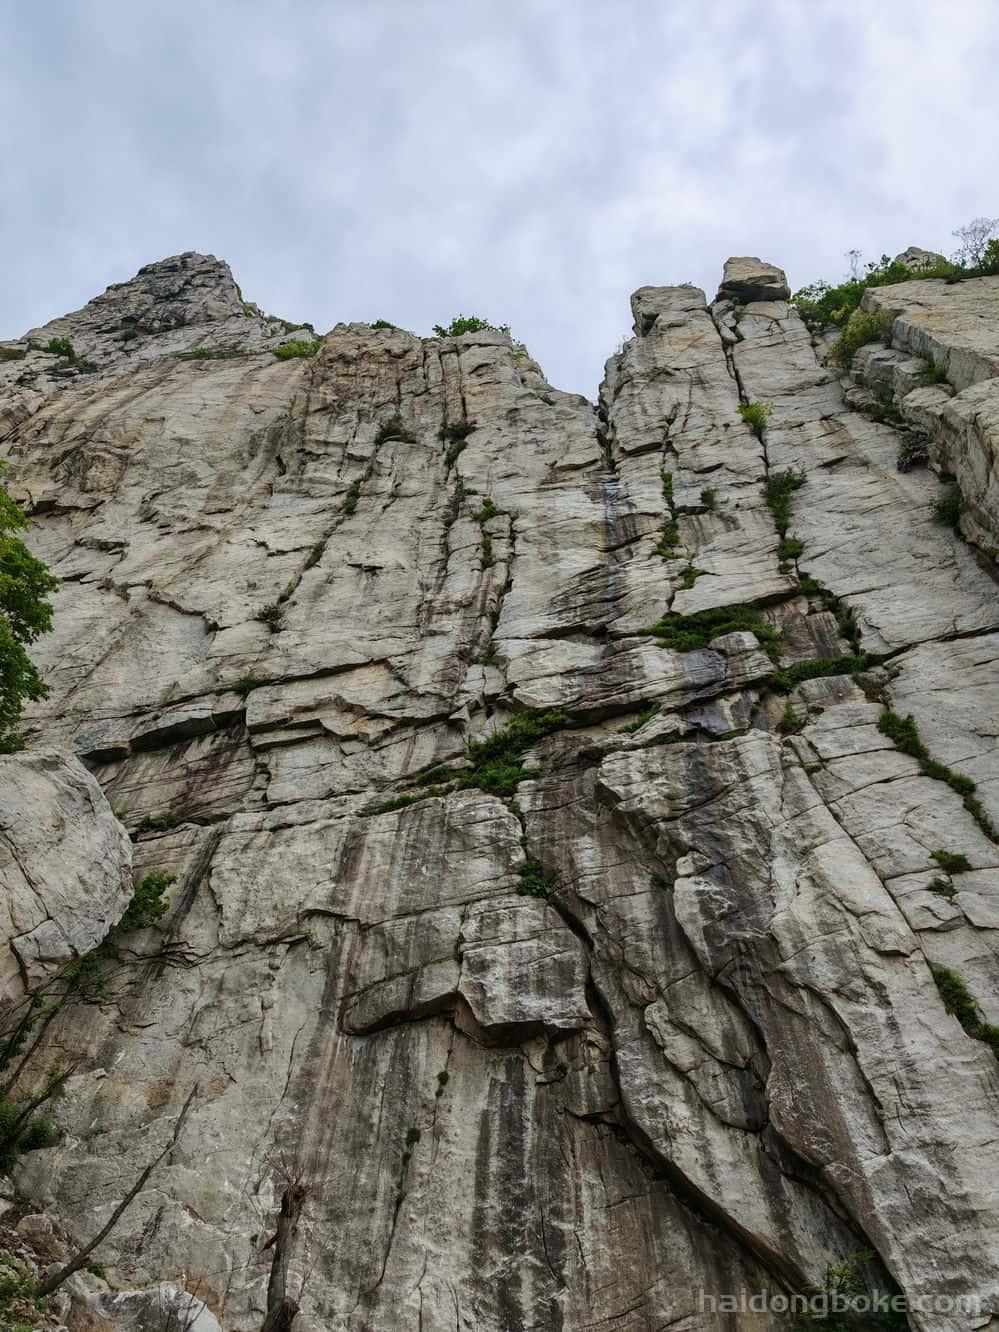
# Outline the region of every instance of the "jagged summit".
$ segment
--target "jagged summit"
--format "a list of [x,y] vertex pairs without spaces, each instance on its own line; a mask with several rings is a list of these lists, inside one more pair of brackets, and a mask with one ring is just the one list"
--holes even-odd
[[[143,266],[130,281],[113,284],[79,310],[63,315],[0,345],[0,382],[25,402],[83,377],[117,375],[156,360],[202,349],[238,351],[247,354],[274,349],[300,326],[262,312],[254,303],[245,301],[227,263],[210,255],[188,252]],[[74,357],[58,359],[43,350],[53,342],[71,344]]]

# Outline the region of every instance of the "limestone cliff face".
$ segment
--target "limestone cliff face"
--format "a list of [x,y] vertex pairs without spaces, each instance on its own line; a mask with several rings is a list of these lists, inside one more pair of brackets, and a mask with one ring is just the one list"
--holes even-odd
[[[81,1287],[70,1326],[150,1328],[168,1290],[204,1331],[257,1332],[282,1292],[300,1305],[294,1332],[614,1332],[787,1326],[775,1313],[714,1314],[698,1295],[819,1285],[826,1265],[870,1248],[907,1297],[975,1296],[984,1313],[912,1313],[912,1327],[940,1332],[999,1323],[999,1061],[945,1009],[931,966],[958,972],[988,1022],[999,1023],[999,723],[996,442],[999,437],[999,279],[911,283],[870,294],[894,319],[892,349],[861,354],[852,385],[825,369],[774,267],[731,260],[716,301],[693,288],[642,288],[632,299],[636,336],[608,363],[598,405],[551,388],[525,348],[496,332],[435,341],[358,324],[336,326],[312,358],[275,359],[290,329],[243,302],[224,263],[188,254],[151,267],[31,338],[68,337],[90,372],[16,342],[0,365],[0,437],[10,488],[34,513],[33,545],[62,579],[53,632],[36,654],[53,694],[28,720],[29,751],[5,762],[38,802],[68,800],[65,857],[104,869],[33,896],[22,886],[1,973],[14,991],[48,963],[88,949],[125,904],[121,873],[177,875],[163,927],[128,937],[131,960],[106,999],[61,1012],[45,1039],[80,1061],[57,1108],[63,1141],[22,1161],[19,1191],[85,1240],[168,1137],[192,1085],[199,1091],[178,1144],[101,1249],[108,1280]],[[538,722],[498,780],[474,743],[527,716]],[[956,475],[966,500],[959,533],[933,519],[941,471]],[[878,727],[889,713],[913,717],[933,765]],[[932,466],[899,471],[895,459],[916,428]],[[907,434],[861,410],[879,397],[899,402]],[[301,1185],[302,1214],[275,1245],[279,1211]],[[774,408],[759,432],[738,411],[756,401]],[[791,503],[783,541],[766,494]],[[131,835],[123,842],[82,761]],[[673,620],[724,607],[755,608],[727,617]],[[6,774],[0,828],[10,846]],[[923,387],[929,360],[947,377]]]

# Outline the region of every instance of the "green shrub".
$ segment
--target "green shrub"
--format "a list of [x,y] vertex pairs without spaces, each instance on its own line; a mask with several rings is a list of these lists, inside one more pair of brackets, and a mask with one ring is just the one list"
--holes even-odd
[[952,853],[940,849],[932,852],[932,857],[946,873],[953,873],[972,870],[972,867],[967,857],[962,853]]
[[561,708],[545,711],[526,711],[513,717],[507,725],[484,740],[471,742],[468,751],[473,767],[457,774],[459,788],[475,788],[502,796],[512,796],[518,783],[528,777],[537,775],[537,770],[524,768],[522,758],[523,754],[541,739],[565,726],[568,720]]
[[946,369],[941,365],[933,364],[919,377],[923,385],[931,385],[947,383],[948,379]]
[[356,510],[361,490],[361,483],[359,479],[355,479],[350,485],[345,493],[342,508],[343,512],[348,515],[352,515]]
[[18,1315],[33,1310],[44,1310],[47,1306],[47,1301],[35,1299],[36,1280],[23,1259],[4,1249],[0,1254],[0,1332],[32,1332],[38,1321],[33,1316],[30,1322],[22,1320]]
[[392,439],[398,440],[409,443],[416,443],[416,436],[406,428],[400,415],[396,413],[380,426],[375,438],[375,443],[380,444]]
[[843,675],[853,675],[867,668],[872,663],[872,658],[865,654],[824,658],[816,658],[794,663],[775,672],[771,682],[772,686],[777,693],[788,693],[803,680]]
[[748,631],[754,633],[764,649],[772,658],[776,657],[779,646],[779,638],[772,625],[753,606],[738,605],[708,609],[687,615],[668,613],[656,624],[640,632],[657,637],[664,647],[683,652],[704,648],[715,638],[731,632]]
[[72,343],[68,338],[54,337],[40,349],[46,353],[66,358],[71,362],[75,362],[76,354]]
[[476,429],[476,424],[473,420],[446,426],[441,430],[441,439],[448,444],[445,456],[445,463],[449,469],[466,446],[468,436]]
[[965,506],[963,497],[957,485],[951,485],[944,495],[934,501],[934,515],[937,522],[950,527],[958,531],[961,517]]
[[783,537],[778,545],[777,554],[780,563],[787,563],[795,560],[803,553],[803,543],[798,537]]
[[979,268],[980,273],[984,275],[999,275],[999,239],[992,238],[986,245]]
[[863,346],[879,340],[889,345],[894,317],[887,311],[869,312],[858,310],[853,313],[829,355],[830,362],[844,370],[851,369],[854,353]]
[[0,363],[16,361],[24,359],[27,353],[24,349],[13,347],[0,347]]
[[318,351],[322,343],[322,339],[318,337],[310,340],[300,339],[293,339],[273,349],[273,355],[281,361],[297,358],[306,358],[314,356]]
[[707,511],[715,511],[717,502],[717,490],[714,488],[705,488],[700,493],[700,501]]
[[[32,1113],[30,1100],[14,1100],[0,1096],[0,1175],[9,1174],[22,1154],[51,1147],[58,1141],[58,1134],[52,1120]],[[0,1286],[0,1308],[2,1308],[2,1286]]]
[[791,515],[791,496],[806,483],[807,478],[804,472],[792,469],[769,473],[765,489],[766,501],[773,517],[776,530],[781,538],[786,537]]
[[500,512],[491,498],[487,498],[481,507],[474,516],[475,520],[481,525],[497,515]]
[[966,275],[967,271],[961,264],[945,261],[931,265],[924,269],[910,269],[904,264],[894,262],[885,254],[879,262],[868,263],[865,273],[834,286],[821,280],[792,294],[791,301],[807,325],[814,329],[843,326],[861,303],[864,293],[869,288],[900,283],[911,280],[935,277],[949,279]]
[[45,564],[33,556],[17,534],[28,527],[28,520],[19,506],[8,494],[2,484],[3,463],[0,461],[0,753],[12,753],[23,746],[16,730],[26,701],[37,702],[48,696],[48,689],[27,654],[26,647],[52,628],[52,605],[48,596],[60,586],[58,580],[50,574]]
[[113,938],[130,931],[148,929],[165,914],[168,906],[165,896],[167,889],[177,880],[175,875],[157,872],[147,875],[135,889],[131,901],[120,919],[110,932],[109,937]]
[[510,330],[508,325],[502,325],[496,326],[487,321],[476,316],[465,316],[459,314],[453,318],[448,326],[437,325],[433,327],[434,335],[439,338],[459,337],[463,334],[484,331],[489,331],[509,334]]
[[772,404],[755,401],[745,404],[741,404],[738,409],[741,419],[751,428],[758,439],[762,439],[767,419],[772,413],[774,409]]
[[[813,1296],[825,1297],[816,1300],[816,1307],[801,1320],[794,1323],[789,1332],[804,1332],[817,1325],[823,1325],[830,1332],[908,1332],[909,1323],[905,1314],[889,1308],[871,1308],[870,1289],[862,1271],[863,1266],[876,1257],[873,1250],[853,1253],[841,1263],[827,1263],[821,1290],[809,1292]],[[869,1311],[851,1310],[849,1301],[866,1297]],[[847,1312],[837,1312],[837,1307],[847,1306]],[[890,1297],[896,1293],[894,1288],[884,1293]]]
[[515,891],[520,895],[545,898],[556,890],[555,886],[550,880],[546,878],[539,862],[533,859],[527,858],[520,871]]
[[777,729],[781,734],[788,735],[799,733],[807,723],[807,714],[799,716],[795,710],[790,700],[787,700],[781,717],[777,724]]
[[375,319],[370,325],[371,329],[392,330],[397,330],[397,326],[387,320],[381,319]]

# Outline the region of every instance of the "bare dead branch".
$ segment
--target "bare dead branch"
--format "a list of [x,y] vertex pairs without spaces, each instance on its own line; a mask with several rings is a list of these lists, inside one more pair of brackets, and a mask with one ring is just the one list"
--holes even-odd
[[142,1189],[156,1167],[172,1151],[178,1140],[188,1113],[199,1087],[195,1084],[182,1107],[169,1142],[159,1154],[142,1172],[135,1183],[115,1210],[107,1223],[91,1241],[68,1263],[38,1284],[34,1295],[41,1297],[50,1295],[69,1277],[85,1265],[89,1256],[114,1228],[127,1208]]

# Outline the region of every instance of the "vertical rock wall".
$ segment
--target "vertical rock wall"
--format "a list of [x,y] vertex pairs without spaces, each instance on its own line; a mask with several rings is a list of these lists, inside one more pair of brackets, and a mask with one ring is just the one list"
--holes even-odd
[[[95,1281],[90,1317],[125,1320],[119,1287],[186,1289],[227,1332],[259,1330],[285,1269],[299,1332],[768,1329],[787,1325],[776,1313],[713,1314],[704,1294],[804,1290],[864,1249],[911,1300],[973,1295],[999,1320],[998,1061],[945,1009],[930,966],[958,972],[989,1022],[999,1023],[999,769],[997,765],[999,602],[991,564],[932,513],[939,483],[928,470],[897,471],[898,431],[852,408],[792,309],[781,271],[753,260],[730,261],[716,302],[694,288],[642,288],[632,299],[636,336],[609,362],[598,406],[550,387],[525,348],[498,333],[425,341],[403,331],[340,324],[312,357],[276,360],[271,349],[296,334],[243,302],[224,264],[190,254],[157,265],[34,337],[69,336],[98,369],[61,378],[37,350],[2,363],[9,484],[34,512],[33,544],[62,578],[54,630],[38,654],[53,695],[29,720],[30,740],[82,758],[133,837],[136,872],[176,875],[163,927],[128,937],[132,962],[106,999],[61,1013],[50,1039],[80,1061],[58,1109],[63,1141],[23,1160],[18,1186],[82,1239],[111,1211],[199,1088],[179,1144],[100,1250],[112,1290]],[[542,719],[499,778],[474,743],[539,714]],[[887,711],[913,717],[936,770],[878,728]],[[912,1326],[937,1332],[987,1324],[957,1313],[911,1314]],[[766,495],[798,474],[783,542]],[[273,1243],[281,1204],[302,1189],[302,1213],[288,1242]],[[975,529],[997,531],[989,483],[975,493]],[[739,408],[773,405],[757,431]],[[975,798],[940,771],[974,779]]]

